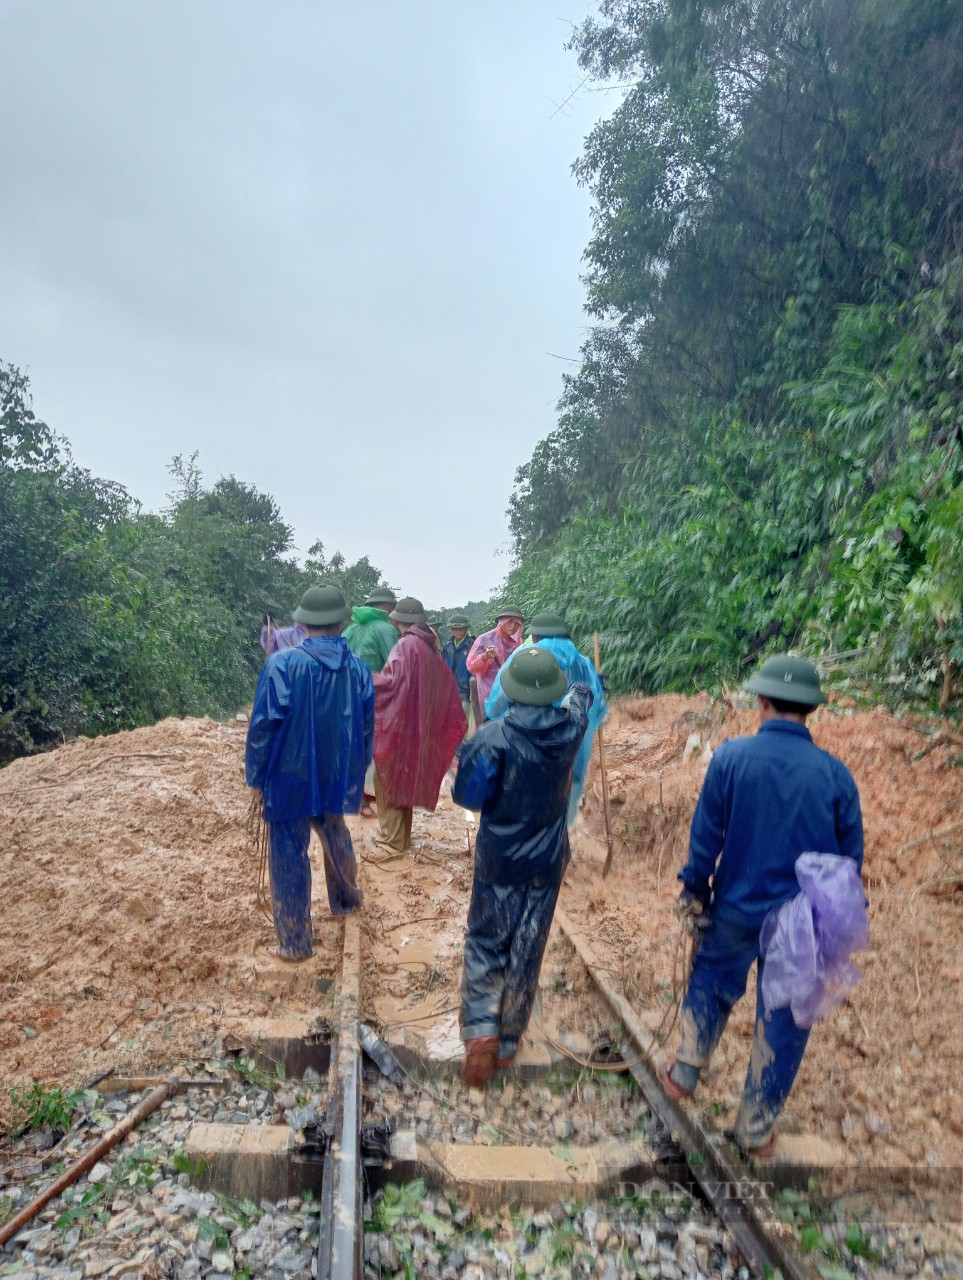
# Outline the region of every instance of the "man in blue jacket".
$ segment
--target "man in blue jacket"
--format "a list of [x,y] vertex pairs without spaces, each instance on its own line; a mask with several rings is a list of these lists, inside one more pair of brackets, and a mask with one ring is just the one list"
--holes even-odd
[[496,1067],[507,1066],[515,1056],[532,1011],[541,963],[560,887],[570,854],[566,817],[574,760],[587,726],[587,711],[591,696],[586,685],[575,683],[566,694],[567,682],[553,655],[537,647],[529,647],[503,672],[502,689],[513,704],[503,719],[484,724],[460,747],[458,771],[452,791],[456,803],[481,813],[465,939],[460,1017],[461,1037],[466,1045],[462,1076],[470,1086],[483,1087]]
[[347,914],[360,906],[362,895],[356,881],[357,864],[343,813],[357,813],[362,801],[364,773],[372,755],[374,726],[374,691],[368,666],[351,653],[341,634],[351,613],[339,588],[321,585],[306,591],[293,617],[308,631],[302,645],[269,655],[260,673],[246,743],[246,776],[248,785],[263,792],[263,816],[269,827],[269,861],[278,958],[299,962],[313,955],[311,920],[311,872],[308,850],[311,828],[318,834],[323,850],[329,905],[333,914]]
[[805,659],[780,654],[767,660],[745,686],[758,697],[759,727],[757,734],[724,741],[709,765],[691,826],[689,858],[680,875],[683,885],[678,911],[692,924],[699,942],[681,1016],[681,1043],[676,1060],[662,1077],[667,1092],[677,1100],[692,1094],[723,1032],[732,1007],[745,992],[749,967],[757,960],[757,998],[755,1031],[743,1096],[735,1124],[735,1140],[748,1155],[759,1159],[771,1156],[775,1148],[774,1122],[783,1108],[803,1058],[810,1031],[796,1026],[789,1007],[767,1012],[761,997],[760,929],[767,914],[800,891],[794,864],[805,851],[849,856],[862,868],[863,835],[859,795],[847,766],[813,743],[805,718],[825,700],[815,667]]
[[458,686],[460,700],[471,730],[472,719],[470,697],[470,674],[467,669],[467,658],[476,638],[469,631],[469,621],[466,615],[455,613],[449,620],[450,638],[442,647],[441,653],[446,664],[452,672]]

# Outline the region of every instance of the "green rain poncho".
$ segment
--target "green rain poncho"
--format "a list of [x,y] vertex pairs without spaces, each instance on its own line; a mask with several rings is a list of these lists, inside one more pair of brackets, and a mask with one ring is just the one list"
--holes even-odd
[[343,633],[343,637],[353,653],[364,661],[372,673],[380,673],[398,637],[398,633],[385,612],[378,607],[362,605],[352,608],[353,621]]

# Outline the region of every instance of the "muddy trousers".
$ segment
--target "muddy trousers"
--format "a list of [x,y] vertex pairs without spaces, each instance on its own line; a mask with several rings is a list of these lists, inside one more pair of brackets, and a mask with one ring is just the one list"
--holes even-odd
[[802,1061],[810,1031],[796,1026],[789,1008],[776,1009],[767,1019],[762,999],[761,984],[764,964],[759,951],[759,930],[713,919],[696,953],[681,1018],[682,1030],[677,1060],[683,1067],[672,1075],[685,1088],[694,1088],[702,1068],[706,1066],[723,1032],[733,1006],[745,994],[749,969],[758,960],[755,1029],[743,1095],[735,1125],[736,1138],[745,1148],[758,1147],[765,1142],[788,1097]]
[[485,1036],[499,1035],[498,1058],[514,1057],[530,1018],[537,989],[540,968],[553,917],[562,877],[554,876],[550,879],[537,879],[522,885],[488,885],[474,879],[469,907],[465,940],[461,991],[460,1034],[463,1041]]
[[361,905],[362,895],[356,881],[357,864],[349,832],[341,814],[324,814],[313,818],[269,823],[269,863],[274,921],[282,954],[291,959],[303,959],[313,954],[311,919],[311,867],[308,852],[311,829],[317,833],[322,847],[329,904],[332,915],[346,914]]
[[388,845],[399,853],[407,851],[410,847],[413,812],[412,808],[393,807],[388,805],[376,770],[374,780],[376,804],[380,828],[380,843]]

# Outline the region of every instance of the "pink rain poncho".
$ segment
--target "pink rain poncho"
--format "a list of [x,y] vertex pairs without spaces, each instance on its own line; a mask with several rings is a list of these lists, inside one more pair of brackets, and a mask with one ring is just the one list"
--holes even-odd
[[831,1013],[862,978],[858,970],[850,961],[851,954],[867,947],[869,926],[859,868],[852,858],[835,854],[806,852],[797,859],[795,869],[801,892],[769,913],[761,928],[760,947],[765,962],[761,986],[763,1003],[767,1013],[789,1005],[797,1027],[810,1028],[816,1020]]
[[389,807],[436,809],[441,782],[468,727],[455,679],[436,648],[434,635],[425,623],[416,623],[399,638],[382,672],[372,675],[376,695],[374,758],[381,787]]
[[[497,627],[478,636],[471,648],[466,663],[467,669],[476,679],[479,703],[483,709],[491,691],[500,668],[520,645],[522,640],[521,627],[514,637],[506,639]],[[490,646],[496,649],[496,658],[492,660],[488,658],[486,651]]]

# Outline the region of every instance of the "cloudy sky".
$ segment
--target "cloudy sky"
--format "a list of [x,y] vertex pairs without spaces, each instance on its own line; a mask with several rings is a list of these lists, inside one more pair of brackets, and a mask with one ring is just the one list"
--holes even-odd
[[231,473],[275,497],[303,555],[315,538],[352,559],[367,554],[393,584],[438,606],[489,596],[509,568],[506,509],[516,468],[553,426],[565,357],[575,357],[584,333],[580,258],[590,233],[589,200],[569,171],[594,120],[615,105],[608,95],[578,90],[581,74],[563,43],[592,7],[589,0],[504,0],[476,6],[454,0],[372,0],[336,5],[315,0],[0,0],[0,174],[0,358],[30,373],[36,414],[69,440],[77,463],[124,485],[149,511],[165,506],[171,457],[196,451],[206,484]]

